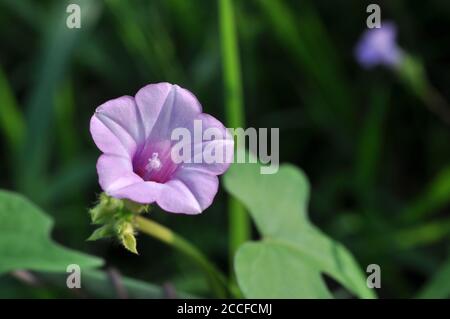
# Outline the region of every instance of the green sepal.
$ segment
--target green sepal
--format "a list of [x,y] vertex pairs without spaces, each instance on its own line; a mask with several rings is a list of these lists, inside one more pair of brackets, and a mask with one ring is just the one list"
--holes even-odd
[[109,223],[114,220],[117,214],[123,211],[124,205],[123,201],[119,199],[113,198],[108,196],[104,193],[102,193],[99,198],[99,202],[94,208],[90,209],[91,220],[93,224],[104,224]]
[[150,205],[143,205],[129,200],[125,200],[123,201],[124,207],[125,209],[135,214],[147,213],[150,209]]
[[135,254],[138,254],[137,247],[137,242],[135,237],[134,234],[125,234],[121,236],[121,240],[122,244],[126,249]]
[[95,230],[87,240],[92,241],[104,238],[112,237],[116,237],[126,249],[133,253],[138,254],[136,247],[137,245],[134,228],[133,225],[135,216],[149,211],[149,205],[143,205],[124,199],[117,199],[102,193],[96,206],[89,210],[92,223],[96,225],[103,225]]
[[104,225],[94,231],[87,240],[90,241],[95,241],[100,239],[114,237],[116,234],[115,230],[113,226],[109,224],[105,224],[107,225]]
[[124,247],[128,250],[133,253],[138,254],[137,249],[137,244],[136,239],[134,233],[134,228],[132,223],[128,222],[119,222],[116,226],[116,231],[121,242]]

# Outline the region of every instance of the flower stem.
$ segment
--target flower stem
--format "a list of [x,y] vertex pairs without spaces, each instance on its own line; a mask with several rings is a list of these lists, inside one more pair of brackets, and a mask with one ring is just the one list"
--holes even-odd
[[189,257],[199,265],[206,274],[212,289],[218,298],[223,298],[227,297],[227,288],[225,276],[205,257],[205,255],[189,242],[166,227],[155,222],[155,221],[136,215],[134,221],[138,230],[167,244],[172,246]]
[[[225,108],[227,120],[227,127],[236,128],[244,126],[244,112],[241,73],[236,34],[233,1],[231,0],[219,0],[219,6],[220,28],[223,72],[224,80],[224,92],[226,108]],[[249,239],[250,235],[250,222],[249,217],[241,203],[235,199],[231,197],[228,202],[229,218],[229,228],[230,240],[229,244],[230,256],[230,265],[232,265],[234,254],[240,245]]]
[[397,68],[397,72],[401,79],[412,91],[418,97],[422,100],[426,107],[448,125],[450,125],[450,110],[449,106],[443,97],[438,91],[430,82],[428,78],[423,64],[417,59],[410,55],[406,54],[401,65]]

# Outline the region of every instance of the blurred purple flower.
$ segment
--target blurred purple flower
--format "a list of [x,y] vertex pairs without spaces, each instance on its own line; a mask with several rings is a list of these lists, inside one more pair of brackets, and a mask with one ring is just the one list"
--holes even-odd
[[[157,203],[164,210],[175,213],[198,214],[211,205],[218,189],[218,175],[223,174],[230,164],[231,160],[226,160],[222,163],[184,163],[176,164],[172,159],[171,150],[176,143],[171,140],[172,131],[176,128],[187,128],[193,135],[194,120],[201,120],[203,130],[214,128],[223,133],[223,139],[209,140],[202,140],[198,143],[190,145],[194,151],[192,157],[197,156],[211,143],[219,143],[232,150],[233,141],[223,124],[210,115],[203,113],[201,105],[192,93],[178,86],[167,83],[149,84],[139,90],[135,97],[125,96],[110,100],[98,107],[91,119],[90,129],[94,142],[103,153],[97,161],[97,170],[101,187],[109,195],[116,198],[125,198],[141,204]],[[228,154],[227,158],[232,158],[233,154]]]
[[364,32],[355,49],[355,56],[359,63],[364,67],[371,68],[379,64],[389,67],[397,67],[401,64],[403,57],[403,53],[396,42],[396,27],[394,23],[390,22],[383,22],[381,28],[370,29]]

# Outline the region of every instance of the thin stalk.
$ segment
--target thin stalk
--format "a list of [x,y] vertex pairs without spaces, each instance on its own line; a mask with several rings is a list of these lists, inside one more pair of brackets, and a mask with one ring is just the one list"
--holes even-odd
[[[233,0],[219,0],[219,6],[220,28],[222,59],[224,82],[225,110],[226,115],[227,127],[236,128],[244,126],[244,112],[241,73],[236,33],[233,3]],[[249,239],[251,228],[249,217],[242,204],[235,199],[230,197],[228,201],[229,219],[229,229],[230,239],[229,243],[230,257],[230,263],[232,266],[234,253],[240,245]]]
[[205,255],[189,242],[166,227],[144,217],[137,215],[135,218],[135,225],[139,231],[159,240],[175,248],[189,257],[198,264],[198,265],[206,274],[212,289],[218,298],[223,298],[227,297],[227,288],[225,276],[209,261]]

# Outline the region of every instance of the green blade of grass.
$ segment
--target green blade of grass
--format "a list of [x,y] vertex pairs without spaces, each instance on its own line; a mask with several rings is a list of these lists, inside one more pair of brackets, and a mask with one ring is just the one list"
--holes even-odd
[[432,215],[437,213],[450,202],[450,166],[447,166],[440,171],[434,179],[428,186],[422,195],[421,195],[403,210],[400,215],[400,219],[401,221],[410,223],[419,221]]
[[63,85],[61,89],[57,93],[55,97],[55,107],[56,127],[58,142],[57,140],[60,151],[60,156],[65,163],[70,162],[76,155],[80,149],[79,140],[74,124],[76,123],[75,110],[75,99],[72,85],[71,85],[70,81]]
[[366,192],[370,191],[373,186],[377,173],[377,166],[380,155],[382,144],[383,125],[388,106],[389,92],[384,87],[377,87],[373,89],[370,100],[370,110],[369,110],[363,126],[355,165],[356,167],[356,184],[359,190],[362,190]]
[[144,4],[138,3],[131,4],[131,2],[113,0],[109,0],[105,2],[117,20],[117,31],[126,48],[135,59],[136,63],[143,66],[140,70],[144,79],[148,78],[149,74],[155,78],[166,81],[176,83],[183,83],[186,77],[183,69],[176,57],[175,50],[175,46],[168,32],[167,27],[161,19],[158,7],[152,1]]
[[398,230],[394,233],[391,240],[397,244],[395,245],[401,249],[409,249],[432,244],[449,238],[450,234],[450,219],[443,219],[421,224],[416,226],[405,229]]
[[450,258],[444,262],[439,268],[432,278],[425,285],[421,290],[417,296],[417,298],[426,299],[442,299],[450,297]]
[[[244,111],[242,85],[241,72],[236,31],[235,26],[235,21],[233,4],[233,0],[219,0],[219,13],[221,44],[222,62],[224,82],[225,110],[227,122],[227,127],[235,128],[244,126]],[[235,199],[231,197],[228,204],[229,214],[229,232],[230,240],[229,244],[230,254],[230,264],[232,264],[234,254],[239,246],[249,239],[250,235],[250,220],[242,204]]]
[[[363,244],[371,247],[372,253],[381,253],[387,251],[406,251],[435,244],[444,241],[450,237],[450,219],[441,219],[419,224],[413,226],[391,229],[385,227],[383,236],[380,236],[380,232],[368,235],[367,237],[367,242]],[[356,243],[357,247],[360,243]],[[362,245],[358,247],[362,249]]]
[[330,120],[330,125],[338,125],[341,130],[349,134],[354,124],[354,106],[349,83],[341,69],[335,49],[318,15],[308,1],[302,1],[299,12],[294,12],[283,0],[256,0],[271,27],[275,37],[286,50],[292,59],[304,74],[305,78],[309,79],[329,106],[332,113]]
[[10,159],[13,160],[20,149],[25,135],[25,126],[22,113],[18,106],[16,99],[6,76],[0,66],[0,106],[2,115],[0,118],[0,128],[3,132],[8,148],[11,153]]

